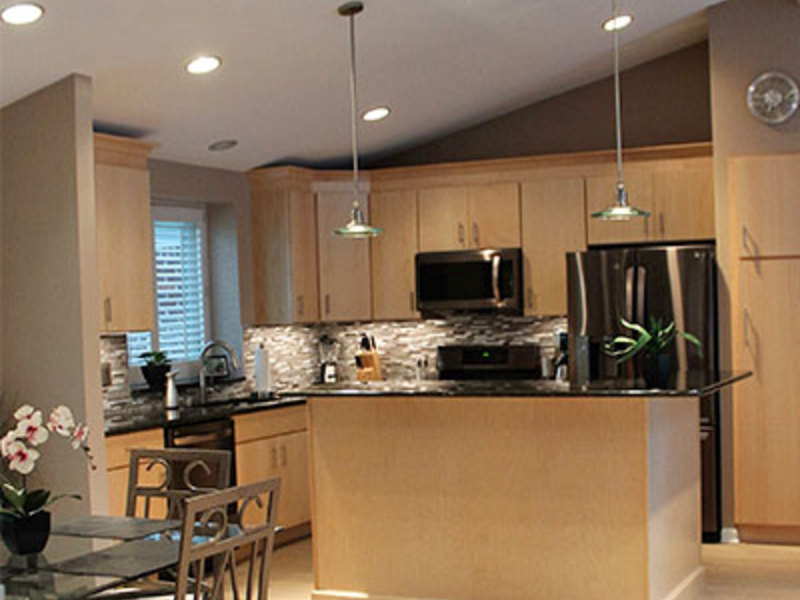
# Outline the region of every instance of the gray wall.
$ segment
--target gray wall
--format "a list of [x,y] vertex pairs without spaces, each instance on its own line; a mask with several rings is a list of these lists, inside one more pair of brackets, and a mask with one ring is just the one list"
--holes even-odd
[[[370,167],[388,167],[608,149],[614,147],[613,79],[609,77],[412,149],[376,160]],[[625,147],[706,141],[711,139],[709,87],[708,45],[703,42],[624,71],[621,78],[623,117],[623,138]]]

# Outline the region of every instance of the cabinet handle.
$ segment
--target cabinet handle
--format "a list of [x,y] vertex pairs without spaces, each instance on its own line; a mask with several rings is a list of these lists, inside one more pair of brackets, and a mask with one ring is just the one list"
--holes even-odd
[[665,220],[664,213],[660,211],[659,216],[659,226],[660,232],[661,234],[665,234]]
[[649,228],[649,221],[650,217],[648,216],[643,219],[643,232],[645,236],[647,236]]
[[750,237],[749,232],[747,226],[742,226],[742,249],[744,253],[749,253],[750,242],[749,244]]
[[743,333],[744,345],[749,348],[750,346],[750,312],[748,307],[744,307],[743,312]]
[[331,307],[330,294],[325,294],[325,302],[324,300],[325,308],[325,313],[329,315],[331,311]]
[[272,467],[273,469],[277,469],[278,465],[278,461],[277,450],[274,446],[271,450],[271,459]]
[[297,296],[297,311],[299,316],[303,316],[304,314],[304,297],[302,294]]
[[409,294],[409,301],[410,309],[413,313],[415,310],[415,295],[414,291],[410,291]]
[[531,286],[527,290],[527,304],[528,308],[532,309],[533,307],[533,291]]
[[464,223],[458,223],[458,241],[461,246],[465,246],[465,228],[463,224]]
[[284,467],[288,465],[288,459],[287,450],[285,445],[281,445],[281,463]]
[[472,226],[472,231],[473,243],[475,247],[480,247],[479,238],[479,227],[477,223],[473,223]]
[[106,297],[104,300],[104,318],[106,324],[110,324],[112,320],[112,302],[111,297]]

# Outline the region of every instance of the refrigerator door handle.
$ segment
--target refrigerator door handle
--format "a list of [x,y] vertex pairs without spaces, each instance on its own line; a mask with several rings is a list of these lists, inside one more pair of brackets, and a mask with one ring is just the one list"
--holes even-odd
[[500,273],[501,257],[495,254],[492,258],[492,285],[495,302],[499,303],[501,302],[500,279]]
[[646,287],[647,269],[643,266],[638,266],[637,269],[636,294],[636,305],[637,311],[636,318],[638,323],[646,327],[645,318],[645,295]]
[[634,266],[628,266],[625,271],[625,319],[630,322],[634,320],[635,317],[633,313],[634,309]]

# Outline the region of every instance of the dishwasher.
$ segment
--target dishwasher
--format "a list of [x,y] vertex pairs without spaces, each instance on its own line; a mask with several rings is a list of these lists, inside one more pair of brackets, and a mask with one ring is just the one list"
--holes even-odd
[[[165,448],[196,449],[225,450],[231,452],[231,465],[229,486],[236,486],[236,473],[234,423],[231,418],[223,417],[195,423],[167,424],[164,430],[164,436]],[[203,481],[200,476],[195,483],[212,487],[212,481]]]

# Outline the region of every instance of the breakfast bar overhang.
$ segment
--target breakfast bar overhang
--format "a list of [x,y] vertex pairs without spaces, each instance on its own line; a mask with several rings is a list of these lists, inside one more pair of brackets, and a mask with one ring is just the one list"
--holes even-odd
[[487,382],[454,385],[380,386],[320,386],[304,391],[308,396],[311,463],[315,600],[347,598],[438,600],[670,600],[690,598],[702,580],[700,528],[700,486],[698,398],[742,377],[733,376],[693,388],[686,383],[672,390],[645,390],[615,382],[610,387],[523,383],[494,386]]

